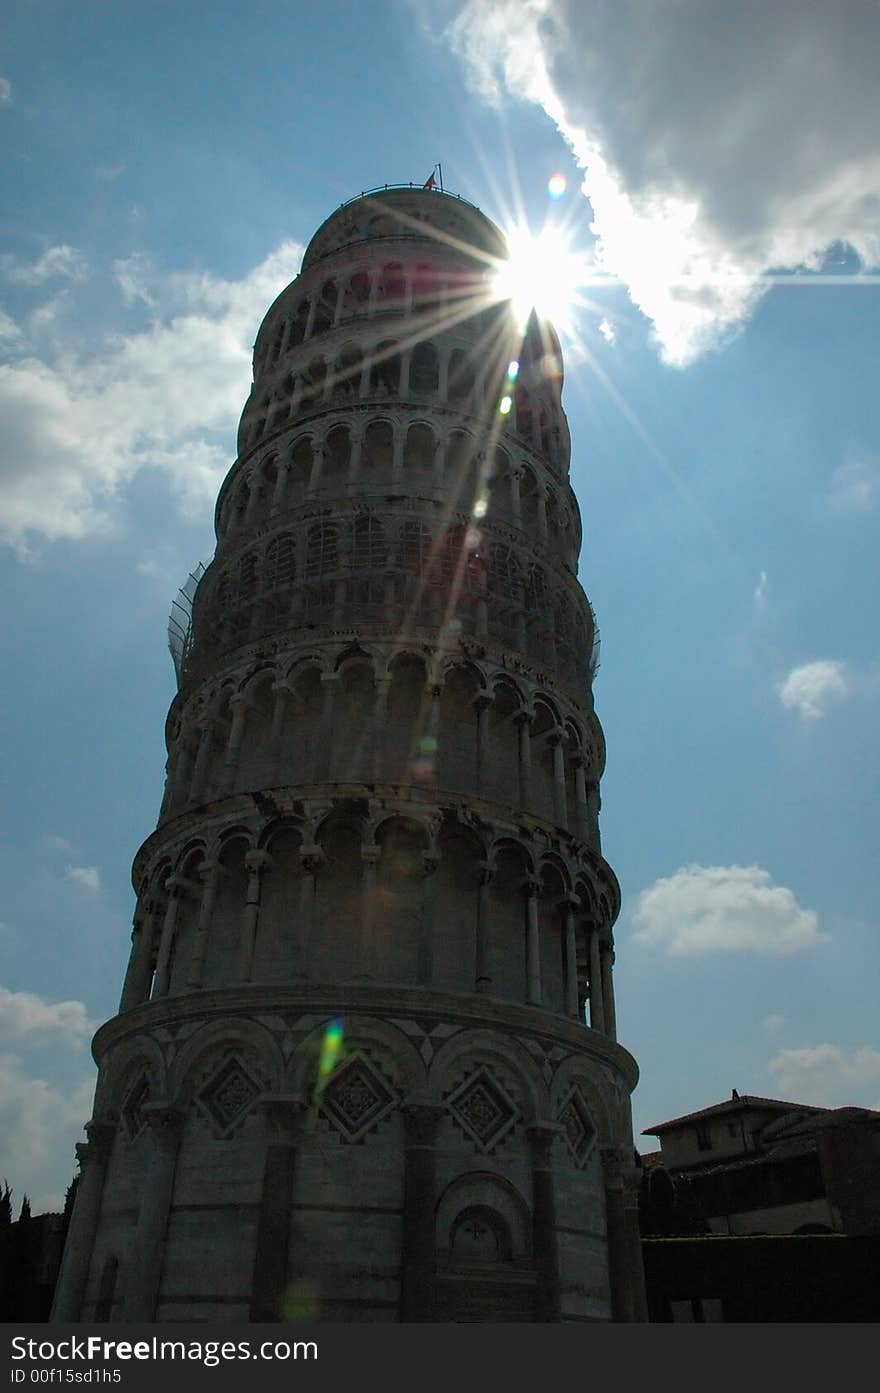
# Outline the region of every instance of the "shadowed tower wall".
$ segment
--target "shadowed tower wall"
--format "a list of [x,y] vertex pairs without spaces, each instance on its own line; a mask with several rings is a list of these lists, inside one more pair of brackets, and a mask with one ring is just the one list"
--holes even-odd
[[590,692],[598,641],[592,611],[575,577],[582,530],[571,485],[559,342],[546,323],[517,327],[508,304],[491,302],[491,263],[505,251],[498,229],[461,198],[401,187],[358,199],[336,211],[311,239],[300,274],[269,309],[254,346],[254,384],[240,423],[237,459],[218,494],[215,555],[193,594],[191,624],[176,652],[180,688],[167,716],[168,776],[158,827],[135,857],[136,919],[120,1011],[95,1037],[99,1082],[54,1312],[54,1320],[261,1321],[295,1314],[318,1320],[622,1320],[643,1318],[629,1099],[637,1069],[615,1038],[612,931],[620,889],[600,850],[597,817],[605,746]]

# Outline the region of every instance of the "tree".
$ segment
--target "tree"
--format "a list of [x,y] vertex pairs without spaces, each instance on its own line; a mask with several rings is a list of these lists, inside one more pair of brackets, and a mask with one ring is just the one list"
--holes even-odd
[[7,1181],[4,1179],[3,1184],[3,1188],[0,1192],[0,1228],[7,1226],[12,1223],[11,1191]]
[[28,1196],[24,1193],[19,1217],[19,1222],[25,1222],[31,1220],[31,1208]]

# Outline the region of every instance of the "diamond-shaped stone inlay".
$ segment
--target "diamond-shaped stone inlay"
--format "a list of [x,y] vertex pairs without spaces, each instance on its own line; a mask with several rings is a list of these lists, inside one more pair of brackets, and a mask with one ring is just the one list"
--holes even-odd
[[214,1122],[221,1130],[226,1131],[242,1118],[260,1090],[236,1058],[230,1058],[201,1092],[200,1100]]
[[335,1069],[323,1093],[322,1112],[346,1141],[354,1142],[360,1139],[380,1121],[395,1105],[395,1097],[383,1079],[364,1056],[354,1056]]
[[589,1154],[596,1136],[596,1130],[579,1090],[575,1087],[571,1091],[559,1115],[559,1121],[562,1125],[565,1138],[572,1156],[578,1166],[583,1165]]
[[493,1149],[514,1125],[518,1117],[518,1110],[501,1085],[485,1068],[481,1068],[467,1079],[449,1096],[448,1105],[453,1116],[469,1137],[485,1151]]
[[123,1121],[129,1140],[133,1140],[143,1129],[146,1125],[146,1117],[144,1113],[144,1106],[149,1100],[149,1087],[146,1077],[142,1076],[131,1090],[122,1110]]

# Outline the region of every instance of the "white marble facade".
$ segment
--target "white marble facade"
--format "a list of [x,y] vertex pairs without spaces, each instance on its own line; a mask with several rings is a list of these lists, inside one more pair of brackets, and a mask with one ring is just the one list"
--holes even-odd
[[497,229],[464,199],[402,187],[358,198],[332,215],[311,240],[300,274],[269,309],[254,346],[254,384],[239,427],[239,454],[217,499],[217,553],[198,585],[167,726],[168,778],[158,826],[134,859],[137,912],[119,1014],[96,1035],[99,1081],[53,1316],[57,1320],[599,1321],[644,1319],[629,1100],[636,1064],[616,1040],[612,963],[619,889],[598,842],[599,785],[606,750],[591,696],[599,643],[593,613],[575,575],[582,527],[569,481],[560,346],[551,328],[532,321],[524,337],[490,293],[487,267],[504,249]]

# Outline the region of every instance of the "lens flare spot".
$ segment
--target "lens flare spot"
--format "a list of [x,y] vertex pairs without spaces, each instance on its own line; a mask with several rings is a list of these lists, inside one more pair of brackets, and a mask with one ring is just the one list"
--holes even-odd
[[499,404],[499,411],[501,415],[508,415],[512,408],[512,399],[510,395],[504,395]]
[[288,1321],[312,1321],[316,1319],[319,1308],[319,1290],[317,1286],[307,1283],[298,1283],[286,1291],[282,1305],[284,1319]]
[[512,359],[508,365],[507,376],[508,380],[512,382],[516,380],[520,370],[520,364],[518,360]]
[[486,514],[488,510],[488,498],[485,494],[481,494],[475,501],[473,509],[473,517],[476,519],[482,519]]
[[316,1093],[320,1095],[339,1059],[342,1048],[344,1036],[344,1027],[342,1019],[337,1017],[331,1020],[326,1029],[321,1046],[318,1065],[318,1078]]
[[414,778],[421,782],[427,782],[433,777],[434,767],[434,760],[424,757],[420,757],[412,764],[412,773]]
[[458,618],[453,618],[448,621],[446,629],[449,636],[455,638],[460,635],[462,628],[461,622]]
[[437,739],[433,736],[429,735],[424,735],[420,741],[420,752],[424,755],[432,755],[436,753],[438,745]]
[[482,532],[477,528],[472,526],[467,529],[464,540],[464,545],[467,550],[472,552],[477,550],[480,546],[483,540]]
[[565,192],[567,187],[567,181],[564,175],[560,173],[556,173],[549,178],[547,186],[548,195],[555,200],[560,199]]

